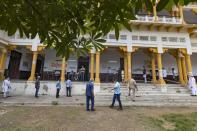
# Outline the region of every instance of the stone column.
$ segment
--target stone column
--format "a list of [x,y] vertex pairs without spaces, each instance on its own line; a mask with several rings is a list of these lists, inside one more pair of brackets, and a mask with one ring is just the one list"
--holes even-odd
[[155,55],[156,54],[152,53],[151,61],[152,71],[152,82],[155,83],[156,83],[157,80],[156,77],[155,64]]
[[0,72],[1,70],[0,75],[0,80],[3,80],[4,79],[4,75],[5,65],[7,58],[7,50],[5,49],[1,49],[1,53],[0,62]]
[[182,65],[181,61],[181,57],[177,56],[176,61],[177,59],[177,63],[179,75],[179,81],[183,86],[185,83],[183,77]]
[[158,84],[165,84],[165,82],[163,78],[162,66],[162,62],[161,53],[157,53],[157,59],[158,67],[159,77]]
[[64,56],[62,59],[61,73],[61,78],[60,78],[62,83],[66,82],[65,81],[65,75],[66,61]]
[[128,68],[128,80],[132,79],[131,78],[131,52],[127,52],[127,56]]
[[124,55],[124,80],[127,81],[128,75],[128,69],[127,71],[128,67],[127,56],[126,52]]
[[96,52],[96,72],[95,83],[100,83],[100,52]]
[[183,78],[186,85],[187,82],[187,75],[186,66],[185,57],[182,57],[181,60],[182,66]]
[[90,53],[91,64],[90,62],[91,65],[90,66],[90,79],[93,80],[94,80],[94,53]]
[[191,62],[190,55],[187,54],[185,58],[186,58],[187,67],[188,71],[188,75],[191,74],[192,74],[192,66]]
[[37,51],[33,51],[33,56],[32,63],[31,74],[28,80],[29,81],[33,81],[35,77],[36,65],[38,53]]

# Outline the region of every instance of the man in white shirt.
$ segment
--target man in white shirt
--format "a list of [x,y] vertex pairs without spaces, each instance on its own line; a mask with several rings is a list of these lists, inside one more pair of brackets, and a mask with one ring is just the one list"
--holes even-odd
[[2,84],[3,90],[3,97],[6,98],[8,96],[9,90],[11,86],[10,85],[10,80],[8,76],[3,82],[3,86]]
[[163,78],[165,79],[167,76],[167,72],[165,68],[162,69]]
[[189,74],[189,78],[188,85],[191,90],[191,96],[196,96],[197,94],[196,81],[193,75],[191,74]]

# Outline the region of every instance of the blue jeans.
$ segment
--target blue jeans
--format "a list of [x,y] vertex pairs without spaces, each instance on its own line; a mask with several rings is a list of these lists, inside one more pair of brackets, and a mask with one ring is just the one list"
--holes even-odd
[[115,103],[116,98],[117,99],[119,103],[119,108],[122,108],[122,106],[120,98],[120,94],[114,94],[112,102],[112,105],[111,106],[113,107]]
[[66,87],[66,92],[67,96],[71,96],[71,87]]
[[94,108],[94,97],[90,96],[86,96],[86,110],[89,110],[89,102],[91,99],[91,110],[95,109]]

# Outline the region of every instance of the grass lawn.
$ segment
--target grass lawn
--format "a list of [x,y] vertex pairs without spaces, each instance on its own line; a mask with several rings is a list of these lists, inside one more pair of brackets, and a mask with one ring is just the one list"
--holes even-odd
[[95,112],[86,112],[83,107],[66,107],[60,106],[38,107],[30,107],[23,106],[19,107],[0,107],[0,131],[101,131],[162,131],[197,131],[197,113],[196,108],[173,108],[167,107],[163,108],[153,107],[125,107],[123,111],[118,111],[115,109],[110,109],[106,107],[97,107]]

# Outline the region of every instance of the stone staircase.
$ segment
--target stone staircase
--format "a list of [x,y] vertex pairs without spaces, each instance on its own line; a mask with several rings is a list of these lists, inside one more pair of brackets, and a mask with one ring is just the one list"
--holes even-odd
[[[129,95],[128,97],[128,90],[125,84],[121,84],[121,98],[123,105],[128,106],[197,106],[197,97],[194,97],[190,96],[190,90],[189,90],[185,87],[181,87],[181,85],[177,84],[167,84],[166,87],[158,87],[152,84],[143,84],[141,83],[137,85],[139,90],[136,94],[136,100],[134,103]],[[105,83],[101,84],[101,91],[96,95],[95,100],[98,106],[99,105],[110,105],[112,100],[113,95],[113,91],[112,91],[114,84],[112,83]],[[161,89],[164,88],[166,89]]]

